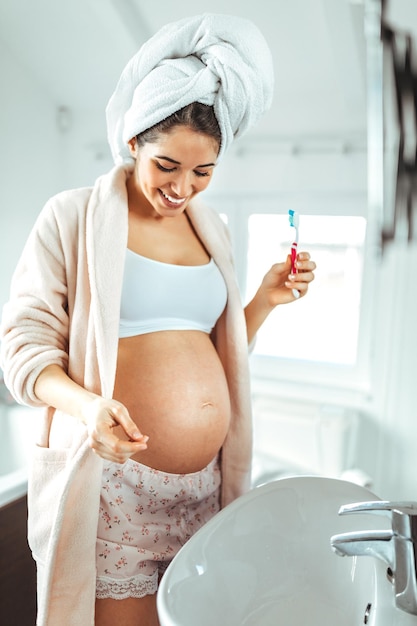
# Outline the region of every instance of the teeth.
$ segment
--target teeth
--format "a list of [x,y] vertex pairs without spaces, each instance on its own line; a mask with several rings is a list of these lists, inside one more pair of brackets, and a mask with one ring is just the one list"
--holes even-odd
[[176,199],[166,194],[161,190],[163,196],[171,202],[175,204],[181,204],[183,201],[184,203],[185,198]]

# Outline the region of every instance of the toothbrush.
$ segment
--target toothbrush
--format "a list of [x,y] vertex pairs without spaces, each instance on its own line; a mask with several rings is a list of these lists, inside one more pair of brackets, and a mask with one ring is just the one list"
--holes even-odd
[[[299,230],[299,216],[297,212],[290,209],[288,212],[289,216],[289,220],[290,226],[295,229],[295,235],[294,240],[291,246],[291,252],[290,250],[291,258],[291,272],[294,276],[297,272],[296,263],[298,240]],[[295,298],[299,298],[301,293],[296,289],[292,289],[292,292]]]

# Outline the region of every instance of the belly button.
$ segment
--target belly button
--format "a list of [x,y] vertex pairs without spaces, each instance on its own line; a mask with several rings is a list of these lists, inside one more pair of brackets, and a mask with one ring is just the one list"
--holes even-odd
[[202,408],[210,407],[214,407],[214,403],[212,402],[206,402],[202,404]]

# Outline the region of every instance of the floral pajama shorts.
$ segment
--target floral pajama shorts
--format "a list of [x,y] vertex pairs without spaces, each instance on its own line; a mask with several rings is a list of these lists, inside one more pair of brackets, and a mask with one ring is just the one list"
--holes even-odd
[[96,549],[96,564],[97,570],[96,597],[118,599],[132,597],[139,598],[157,591],[159,579],[171,560],[191,536],[219,511],[219,497],[221,478],[217,457],[203,470],[189,474],[172,474],[156,470],[131,460],[122,465],[105,461],[102,482]]

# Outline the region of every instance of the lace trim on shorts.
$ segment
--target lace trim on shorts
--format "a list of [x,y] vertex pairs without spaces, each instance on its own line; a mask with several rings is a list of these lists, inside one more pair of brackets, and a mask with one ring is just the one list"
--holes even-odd
[[106,577],[98,577],[96,581],[96,599],[104,599],[108,598],[118,600],[126,599],[130,597],[139,598],[156,593],[158,586],[158,570],[151,577],[147,576],[139,575],[130,578],[122,579],[117,579]]

